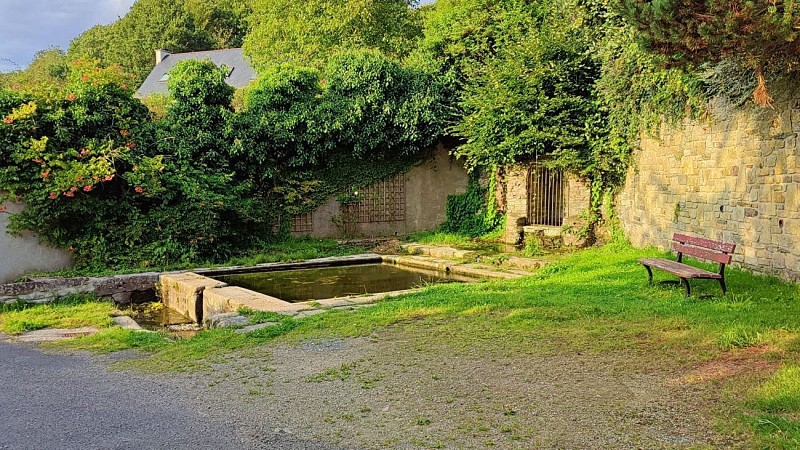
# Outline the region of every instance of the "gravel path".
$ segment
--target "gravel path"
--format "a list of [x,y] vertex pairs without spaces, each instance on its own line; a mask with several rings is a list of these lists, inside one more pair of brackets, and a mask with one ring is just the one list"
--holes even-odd
[[[279,344],[246,350],[216,363],[212,370],[185,374],[143,375],[134,371],[108,372],[107,357],[53,356],[22,346],[0,345],[0,375],[7,386],[0,393],[0,448],[222,448],[321,449],[330,447],[364,449],[475,448],[531,449],[535,448],[590,449],[742,448],[744,444],[714,433],[713,406],[719,394],[718,386],[688,372],[675,369],[668,360],[630,365],[637,355],[621,352],[602,354],[563,353],[545,356],[506,354],[438,346],[441,337],[418,330],[386,330],[366,338],[325,340],[297,345]],[[115,358],[130,358],[124,352]]]
[[[142,377],[130,373],[110,372],[93,357],[48,355],[27,346],[0,343],[0,379],[4,381],[0,393],[0,449],[134,449],[151,448],[180,449],[184,448],[205,449],[267,448],[274,449],[330,449],[329,445],[306,442],[285,433],[248,434],[224,420],[224,414],[213,410],[225,406],[206,395],[202,407],[197,407],[197,391],[179,389],[174,380],[160,380],[154,377]],[[261,416],[258,420],[269,421],[269,416]]]

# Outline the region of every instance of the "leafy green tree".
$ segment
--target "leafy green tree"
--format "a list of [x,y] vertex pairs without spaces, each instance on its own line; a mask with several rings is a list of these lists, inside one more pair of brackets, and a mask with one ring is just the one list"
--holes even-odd
[[379,159],[396,155],[415,155],[432,145],[443,135],[446,124],[440,85],[435,78],[416,69],[404,67],[397,62],[375,50],[362,50],[342,53],[333,57],[326,68],[327,89],[323,109],[323,123],[327,124],[336,141],[349,150],[355,157]]
[[252,0],[186,0],[186,9],[192,16],[198,27],[202,29],[211,36],[214,48],[220,49],[227,48],[237,48],[242,46],[244,38],[249,30],[247,20],[252,12]]
[[273,189],[275,180],[292,171],[319,164],[319,160],[331,147],[331,143],[324,138],[323,124],[318,120],[320,100],[323,93],[319,71],[283,65],[270,69],[252,86],[247,90],[243,110],[232,123],[229,132],[235,136],[237,159],[239,163],[237,172],[268,190]]
[[424,36],[419,43],[418,47],[409,57],[408,64],[437,75],[450,90],[452,96],[456,96],[473,79],[481,74],[486,66],[504,45],[525,39],[526,31],[536,26],[541,17],[536,17],[540,10],[536,3],[513,0],[509,1],[487,0],[438,0],[432,9],[424,12]]
[[171,98],[163,123],[163,128],[161,141],[166,143],[169,153],[199,166],[223,169],[227,167],[230,144],[224,136],[227,119],[232,112],[231,105],[234,89],[225,82],[226,74],[225,68],[219,68],[209,61],[184,60],[177,63],[170,72],[168,87]]
[[154,67],[154,50],[163,49],[178,52],[205,50],[240,46],[247,29],[245,20],[250,11],[249,0],[220,0],[205,2],[194,0],[177,1],[167,0],[137,0],[126,15],[110,25],[95,26],[73,40],[68,51],[69,59],[95,59],[106,65],[117,64],[136,76],[136,81],[141,82]]
[[798,69],[797,59],[800,53],[796,42],[800,28],[800,4],[793,1],[778,0],[769,2],[757,2],[749,0],[724,1],[720,0],[669,0],[663,1],[621,0],[618,7],[621,12],[637,29],[637,36],[645,48],[664,56],[667,64],[688,65],[700,63],[715,63],[732,56],[754,70],[758,80],[758,87],[754,93],[756,103],[767,106],[771,101],[765,89],[764,70],[771,66],[793,71]]
[[64,84],[69,70],[65,53],[62,49],[53,47],[37,52],[31,63],[25,70],[21,70],[6,74],[0,78],[0,88],[31,91],[38,92],[45,91],[51,88],[60,86]]
[[280,0],[254,0],[251,31],[244,41],[244,51],[250,56],[255,67],[262,71],[269,67],[285,63],[315,68],[320,70],[324,69],[330,56],[342,50],[367,48],[378,50],[392,58],[404,57],[413,47],[415,40],[420,36],[421,30],[418,14],[410,8],[410,0],[335,0],[324,2]]

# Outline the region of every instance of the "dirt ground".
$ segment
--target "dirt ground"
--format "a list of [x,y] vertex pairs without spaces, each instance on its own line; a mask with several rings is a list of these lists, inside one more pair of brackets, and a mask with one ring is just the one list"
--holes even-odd
[[211,371],[178,376],[180,385],[192,393],[196,406],[215,419],[229,422],[243,439],[257,442],[260,435],[278,432],[348,448],[525,448],[593,449],[742,448],[744,437],[719,436],[714,430],[714,406],[719,395],[718,379],[736,371],[738,357],[681,370],[658,364],[653,368],[631,363],[632,354],[621,352],[600,355],[575,353],[540,356],[493,355],[467,349],[455,352],[420,340],[406,331],[386,330],[367,338],[327,340],[290,345],[284,344],[252,350],[216,365]]

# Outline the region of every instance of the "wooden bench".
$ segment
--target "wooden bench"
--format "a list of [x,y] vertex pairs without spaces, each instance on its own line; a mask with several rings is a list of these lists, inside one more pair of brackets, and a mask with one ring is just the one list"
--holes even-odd
[[[653,281],[652,268],[663,270],[679,277],[681,282],[685,287],[685,297],[691,296],[690,279],[715,279],[719,281],[723,294],[727,293],[724,274],[726,265],[730,264],[736,245],[704,238],[685,235],[675,233],[672,239],[672,249],[677,252],[677,262],[661,258],[649,258],[637,260],[647,269],[650,285]],[[715,273],[685,264],[682,261],[684,255],[719,263],[718,271]]]

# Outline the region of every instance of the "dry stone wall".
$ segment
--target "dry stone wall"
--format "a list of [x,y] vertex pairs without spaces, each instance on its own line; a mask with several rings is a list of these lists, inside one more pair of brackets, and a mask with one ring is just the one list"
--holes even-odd
[[733,263],[756,272],[777,275],[788,280],[800,280],[800,151],[797,146],[800,129],[800,94],[783,93],[774,110],[733,108],[719,101],[712,105],[712,118],[702,122],[688,121],[678,128],[663,127],[657,137],[643,136],[640,150],[636,152],[623,189],[617,199],[618,212],[626,234],[634,245],[666,248],[673,233],[678,232],[707,237],[737,244]]

